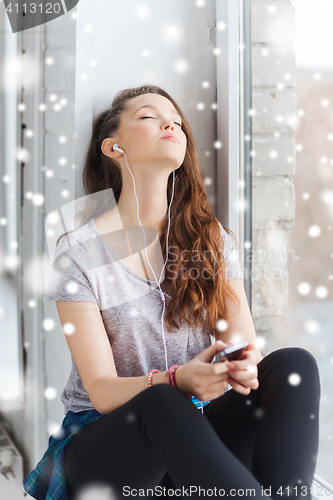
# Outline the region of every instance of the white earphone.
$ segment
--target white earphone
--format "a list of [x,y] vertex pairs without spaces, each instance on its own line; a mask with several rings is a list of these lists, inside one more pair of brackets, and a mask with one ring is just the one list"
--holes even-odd
[[116,142],[113,146],[113,150],[116,150],[122,153],[124,153],[124,150],[119,147],[117,143]]

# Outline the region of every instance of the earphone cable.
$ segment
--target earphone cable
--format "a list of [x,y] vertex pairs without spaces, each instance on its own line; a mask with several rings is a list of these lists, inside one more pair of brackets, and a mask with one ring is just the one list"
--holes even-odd
[[132,177],[134,189],[134,192],[137,204],[137,217],[143,232],[145,243],[145,248],[147,261],[151,269],[155,279],[158,285],[163,303],[163,311],[161,319],[161,324],[163,337],[165,356],[166,366],[166,370],[168,370],[168,364],[167,353],[164,328],[163,319],[165,308],[165,297],[161,288],[160,284],[162,275],[168,259],[168,240],[170,228],[170,210],[174,195],[175,172],[173,170],[173,179],[172,198],[171,198],[168,210],[168,228],[166,242],[166,259],[163,267],[161,273],[159,281],[156,276],[148,258],[147,249],[147,244],[145,234],[139,215],[139,204],[136,192],[135,181],[134,177],[128,165],[125,153],[124,151],[124,156],[127,167]]

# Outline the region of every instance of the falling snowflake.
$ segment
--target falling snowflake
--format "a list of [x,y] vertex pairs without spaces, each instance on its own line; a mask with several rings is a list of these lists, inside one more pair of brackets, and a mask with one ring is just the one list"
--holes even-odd
[[310,287],[309,283],[303,282],[299,284],[298,288],[298,292],[302,295],[307,295],[310,291],[311,287]]
[[321,230],[319,226],[317,225],[313,225],[309,227],[308,234],[309,237],[313,237],[313,238],[317,237],[321,234]]
[[115,500],[119,498],[115,493],[111,486],[103,484],[99,484],[93,483],[95,484],[86,485],[80,489],[76,497],[77,500]]
[[51,387],[47,387],[44,392],[44,394],[45,398],[50,400],[55,399],[56,395],[57,397],[57,392],[55,388]]
[[219,31],[225,31],[227,26],[225,22],[221,21],[219,21],[216,26]]
[[271,6],[267,6],[267,12],[270,14],[275,14],[277,11],[277,7],[274,5],[269,5]]
[[53,330],[55,326],[55,324],[54,320],[50,318],[45,318],[43,322],[43,326],[44,330],[49,331]]
[[324,286],[320,286],[316,288],[315,293],[318,298],[323,298],[327,297],[328,293],[328,289]]
[[92,33],[93,29],[92,25],[88,24],[84,26],[83,29],[84,33],[88,34]]
[[47,216],[47,223],[53,224],[57,224],[59,221],[60,220],[59,215],[57,211],[55,211],[51,213]]
[[182,40],[184,36],[183,30],[182,30],[180,26],[174,25],[167,25],[161,32],[161,37],[164,44],[169,45],[178,45]]
[[221,319],[216,322],[216,329],[220,331],[226,331],[228,327],[228,322],[226,321],[227,320]]
[[27,138],[31,138],[35,135],[34,134],[33,130],[29,129],[26,129],[25,131],[25,135]]
[[16,157],[18,161],[22,162],[26,162],[30,161],[31,157],[30,153],[24,148],[19,147],[17,150],[17,154]]
[[64,198],[68,198],[70,194],[69,190],[65,189],[61,191],[61,196]]
[[44,196],[41,194],[38,193],[33,195],[32,202],[35,206],[40,206],[44,204]]
[[290,385],[295,386],[299,385],[301,382],[301,376],[297,373],[293,373],[288,376],[288,381]]
[[141,19],[149,19],[152,15],[151,11],[150,10],[146,5],[142,4],[139,4],[135,9],[135,14]]
[[69,335],[75,332],[75,327],[73,323],[68,322],[63,325],[63,329],[65,334]]
[[67,284],[66,288],[69,293],[74,294],[78,291],[78,287],[77,283],[73,282]]
[[187,61],[183,59],[180,59],[175,62],[174,67],[175,71],[182,74],[187,72],[189,68],[189,65]]
[[266,343],[266,341],[264,337],[260,336],[258,336],[254,342],[255,345],[260,349],[264,347],[265,347]]
[[260,419],[264,417],[265,413],[263,409],[261,408],[256,408],[253,413],[255,418]]
[[315,335],[319,334],[321,330],[321,326],[320,325],[316,320],[312,319],[306,319],[303,324],[304,327],[307,332],[313,335]]

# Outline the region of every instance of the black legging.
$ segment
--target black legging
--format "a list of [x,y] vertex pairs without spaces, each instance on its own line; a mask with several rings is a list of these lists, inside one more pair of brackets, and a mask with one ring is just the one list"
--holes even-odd
[[315,469],[318,448],[320,383],[316,360],[310,352],[302,348],[292,347],[277,350],[267,355],[258,365],[259,387],[247,396],[242,395],[231,389],[204,407],[204,416],[182,391],[165,384],[157,384],[143,391],[121,406],[78,431],[67,447],[65,458],[66,479],[70,500],[75,498],[75,494],[91,485],[106,485],[113,494],[110,498],[130,498],[146,495],[151,497],[176,496],[197,498],[207,496],[230,496],[237,498],[252,496],[278,499],[295,498],[311,499],[310,488]]

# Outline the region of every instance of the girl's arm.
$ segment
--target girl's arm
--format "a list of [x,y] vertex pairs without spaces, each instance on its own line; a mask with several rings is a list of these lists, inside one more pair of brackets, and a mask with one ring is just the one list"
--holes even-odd
[[[95,302],[63,301],[57,301],[56,303],[60,320],[64,330],[66,340],[86,391],[94,408],[102,414],[108,413],[120,406],[148,387],[147,376],[131,377],[118,377],[111,347],[98,306]],[[190,393],[203,400],[222,395],[227,385],[227,376],[228,362],[212,364],[210,362],[214,355],[225,347],[224,342],[216,342],[190,361],[177,370],[176,379],[179,389]],[[165,382],[166,371],[153,375],[153,385]],[[178,371],[185,368],[181,377]],[[66,327],[67,323],[71,324],[71,328]]]
[[226,305],[230,314],[230,318],[228,324],[228,328],[224,331],[219,332],[217,338],[227,343],[236,343],[246,341],[254,345],[254,350],[255,360],[257,364],[264,358],[256,344],[257,342],[257,338],[252,317],[245,292],[243,280],[240,279],[229,280],[229,284],[233,289],[239,298],[240,306],[234,297],[229,292],[226,299]]
[[[66,340],[86,391],[94,408],[102,414],[106,414],[129,400],[147,387],[147,376],[133,377],[117,377],[113,354],[98,305],[94,302],[64,301],[57,301],[56,303],[60,320],[64,330]],[[74,333],[66,334],[66,327],[68,323],[74,326]]]
[[246,341],[250,344],[241,356],[239,360],[233,361],[230,366],[228,382],[237,392],[245,395],[249,394],[251,389],[257,389],[259,383],[257,378],[258,372],[256,365],[263,359],[263,357],[257,345],[257,338],[242,279],[235,279],[228,282],[236,293],[240,302],[240,306],[234,297],[229,293],[226,300],[226,304],[230,314],[227,330],[219,333],[217,337],[227,343],[236,343]]

